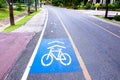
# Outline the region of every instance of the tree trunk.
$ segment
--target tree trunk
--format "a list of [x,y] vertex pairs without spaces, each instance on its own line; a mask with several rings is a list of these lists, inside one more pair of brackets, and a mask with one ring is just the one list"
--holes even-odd
[[15,25],[14,20],[13,8],[13,4],[12,0],[7,0],[9,5],[9,10],[10,22],[11,25]]
[[105,18],[107,18],[108,14],[108,0],[106,0],[106,9]]
[[35,0],[35,11],[37,11],[37,0]]
[[28,16],[30,13],[30,2],[31,1],[27,0],[28,8]]

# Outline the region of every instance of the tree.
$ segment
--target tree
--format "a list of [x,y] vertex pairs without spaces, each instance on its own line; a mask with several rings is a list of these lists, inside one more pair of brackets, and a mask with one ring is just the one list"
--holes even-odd
[[108,0],[106,0],[106,7],[105,18],[107,18],[108,14]]
[[0,8],[5,8],[6,6],[6,0],[0,0]]
[[60,6],[61,5],[70,7],[75,8],[77,8],[78,4],[79,6],[81,2],[84,1],[87,3],[88,0],[46,0],[49,1],[53,1],[51,3],[56,6]]
[[35,11],[37,11],[37,2],[39,1],[35,0]]
[[30,0],[27,0],[28,10],[27,11],[29,16],[30,12]]
[[10,23],[11,25],[15,25],[14,20],[13,8],[13,4],[12,0],[7,0],[7,1],[9,5],[9,11],[10,19]]

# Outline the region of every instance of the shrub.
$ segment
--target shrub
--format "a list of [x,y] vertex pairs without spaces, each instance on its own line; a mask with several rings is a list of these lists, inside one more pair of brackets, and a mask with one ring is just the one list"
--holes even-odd
[[120,11],[120,7],[119,9],[116,9],[116,11]]
[[114,10],[119,8],[119,1],[115,1],[114,3],[108,5],[108,6],[110,10]]
[[92,2],[90,1],[88,1],[85,7],[86,9],[90,9],[92,5]]
[[79,9],[84,8],[80,6],[82,5],[80,3],[78,6],[77,4],[77,9]]
[[5,8],[6,6],[6,1],[4,0],[0,0],[0,8]]
[[113,4],[109,4],[108,6],[110,10],[114,10],[115,9],[115,5]]
[[94,6],[95,6],[96,10],[100,7],[100,3],[96,3]]
[[15,9],[19,11],[25,10],[22,8],[24,7],[25,9],[25,6],[24,6],[19,2],[18,2],[13,5],[15,5]]
[[84,2],[81,2],[78,6],[77,4],[77,8],[80,9],[84,9]]
[[91,10],[92,8],[94,11],[95,7],[93,3],[91,6]]
[[101,4],[100,9],[106,9],[106,4]]
[[120,8],[120,2],[119,1],[116,1],[112,4],[116,7],[114,8]]
[[100,3],[96,3],[95,6],[96,8],[100,7]]
[[64,5],[61,3],[59,3],[59,7],[63,7]]
[[120,15],[115,15],[114,18],[115,20],[120,21]]

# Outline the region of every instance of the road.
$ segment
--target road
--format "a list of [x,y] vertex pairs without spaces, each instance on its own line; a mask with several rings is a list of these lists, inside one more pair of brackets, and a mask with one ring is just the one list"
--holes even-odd
[[[26,69],[21,71],[20,70],[19,68],[14,68],[21,72],[20,75],[14,73],[18,73],[14,70],[8,78],[8,80],[16,79],[19,80],[21,76],[23,80],[25,80],[26,77],[27,79],[28,80],[86,80],[119,80],[120,78],[119,73],[120,75],[120,44],[120,26],[112,24],[96,18],[90,15],[87,15],[83,13],[77,13],[72,10],[70,10],[63,8],[59,8],[50,6],[46,6],[44,7],[48,9],[48,18],[47,23],[41,34],[41,36],[38,42],[38,46],[36,47],[37,51],[33,53],[32,57],[29,62]],[[47,66],[40,62],[44,54],[49,52],[48,48],[50,47],[47,45],[52,43],[57,43],[53,46],[61,47],[57,44],[63,44],[65,43],[66,50],[63,50],[63,53],[67,53],[71,58],[71,62],[68,66],[66,63],[66,66],[62,63],[64,60],[57,61],[57,59],[52,62],[51,65]],[[32,44],[35,39],[35,38],[31,41],[30,45],[32,45]],[[19,61],[17,63],[21,64]],[[37,35],[38,39],[39,35]],[[22,73],[24,73],[23,77]]]

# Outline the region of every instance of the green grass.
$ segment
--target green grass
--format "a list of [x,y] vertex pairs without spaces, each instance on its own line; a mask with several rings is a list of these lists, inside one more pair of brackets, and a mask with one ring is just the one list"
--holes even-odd
[[14,10],[14,15],[17,15],[23,13],[25,11],[20,11]]
[[0,8],[0,20],[1,20],[5,18],[9,17],[9,14],[8,11],[9,13],[8,9],[2,8]]
[[24,24],[31,18],[36,14],[39,12],[40,12],[40,10],[38,11],[26,16],[15,24],[15,25],[10,26],[3,30],[3,32],[10,32],[18,28]]
[[[0,8],[0,20],[2,20],[9,17],[9,10],[6,8]],[[23,13],[25,11],[20,11],[14,10],[14,15],[17,15]]]
[[113,19],[111,20],[107,18],[105,18],[99,15],[93,15],[97,17],[105,20],[113,23],[120,24],[120,21],[117,21]]

